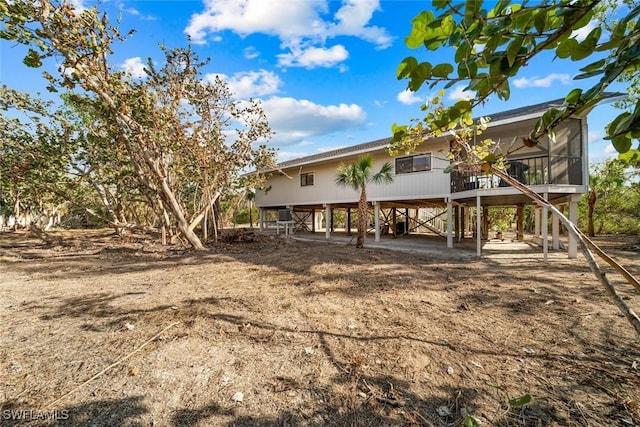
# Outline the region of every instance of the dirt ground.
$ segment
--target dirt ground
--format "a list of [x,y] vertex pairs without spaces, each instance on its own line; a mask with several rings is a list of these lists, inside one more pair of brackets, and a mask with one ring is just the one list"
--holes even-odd
[[[104,230],[89,232],[57,231],[62,244],[48,245],[26,233],[0,232],[0,425],[183,426],[325,425],[346,426],[416,425],[434,426],[483,425],[550,426],[640,426],[640,339],[590,271],[583,258],[556,257],[545,263],[529,254],[471,260],[406,253],[262,236],[249,243],[222,244],[203,253],[160,247],[147,240],[120,241]],[[608,252],[635,274],[640,274],[639,252],[623,251],[624,238],[597,239]],[[631,307],[640,313],[640,296],[611,270],[608,276]]]

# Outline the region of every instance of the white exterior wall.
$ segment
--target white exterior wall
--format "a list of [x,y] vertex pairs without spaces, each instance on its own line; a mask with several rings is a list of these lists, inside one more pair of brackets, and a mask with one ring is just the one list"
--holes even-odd
[[[259,207],[322,204],[353,203],[358,201],[360,193],[349,187],[340,187],[335,182],[337,169],[341,162],[348,163],[356,160],[361,156],[356,156],[340,160],[327,161],[284,170],[290,177],[283,176],[276,172],[269,180],[268,186],[272,187],[267,192],[261,191],[256,192],[256,202]],[[444,198],[450,193],[450,175],[442,172],[449,163],[442,154],[448,150],[448,142],[436,143],[432,143],[418,148],[411,155],[431,153],[431,171],[418,172],[395,175],[395,158],[390,156],[384,151],[373,153],[375,164],[373,169],[374,173],[380,170],[383,164],[388,161],[394,166],[393,183],[377,185],[371,182],[367,187],[367,201],[378,201],[421,198]],[[314,172],[314,186],[300,186],[300,174]],[[396,157],[405,157],[403,154]]]

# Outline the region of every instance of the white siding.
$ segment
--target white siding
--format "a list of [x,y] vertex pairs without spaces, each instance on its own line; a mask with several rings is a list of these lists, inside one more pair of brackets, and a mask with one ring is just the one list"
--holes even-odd
[[[335,182],[339,161],[325,162],[284,170],[289,177],[276,173],[269,179],[268,192],[258,191],[256,197],[257,205],[261,207],[304,205],[331,203],[353,203],[358,201],[359,193],[352,188],[338,186]],[[432,171],[417,172],[406,174],[395,175],[394,158],[383,151],[372,153],[375,161],[374,172],[378,171],[386,161],[394,165],[393,184],[368,184],[367,189],[367,197],[369,201],[378,201],[423,198],[444,198],[449,194],[450,186],[450,176],[442,171],[449,164],[443,154],[448,148],[448,143],[432,143],[418,148],[413,154],[431,153]],[[314,172],[314,186],[300,186],[300,174]],[[344,161],[349,162],[355,161],[359,157],[355,157]]]

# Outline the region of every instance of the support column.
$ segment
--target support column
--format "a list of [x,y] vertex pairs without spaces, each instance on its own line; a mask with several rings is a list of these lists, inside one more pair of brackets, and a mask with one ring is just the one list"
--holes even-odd
[[[543,206],[542,211],[542,219],[541,223],[542,229],[542,233],[543,255],[543,259],[546,263],[548,260],[548,208],[545,206]],[[548,200],[548,193],[544,193],[543,196],[545,200]]]
[[480,257],[481,255],[481,229],[482,223],[481,225],[482,220],[481,215],[482,210],[481,207],[481,198],[478,194],[476,197],[476,227],[477,249],[477,256]]
[[351,208],[347,208],[346,217],[347,215],[346,221],[347,235],[350,236],[351,234]]
[[331,225],[331,209],[330,204],[325,204],[325,223],[326,221],[325,228],[325,236],[326,240],[330,239],[332,223]]
[[380,239],[380,206],[378,202],[374,201],[373,203],[372,201],[374,208],[374,228],[375,226],[374,241],[379,243]]
[[517,238],[516,240],[521,242],[524,241],[524,205],[519,204],[521,205],[517,205]]
[[393,207],[392,210],[392,233],[394,238],[397,237],[397,216],[396,207]]
[[311,211],[311,222],[312,232],[315,233],[316,229],[316,212],[314,207]]
[[453,248],[453,223],[452,225],[453,217],[452,213],[453,215],[452,209],[453,211],[453,205],[450,199],[447,199],[447,246],[449,249]]
[[553,214],[552,217],[552,248],[555,250],[559,250],[560,246],[560,242],[559,237],[560,224],[559,219],[557,215]]
[[[577,225],[578,211],[578,204],[579,196],[573,196],[569,204],[569,219],[572,224]],[[570,233],[568,233],[568,258],[577,258],[577,241],[575,237]]]
[[482,221],[483,219],[482,235],[483,239],[488,240],[489,240],[489,209],[490,208],[486,207],[482,209]]
[[454,238],[458,243],[460,240],[460,206],[456,205],[454,208],[454,218],[453,220],[455,228],[454,231]]
[[460,218],[461,222],[460,227],[461,230],[459,242],[465,237],[467,224],[467,217],[468,211],[471,209],[460,206]]
[[264,210],[263,208],[259,208],[259,229],[261,232],[264,231]]
[[409,210],[407,207],[405,210],[405,225],[404,234],[407,235],[409,234],[410,221]]

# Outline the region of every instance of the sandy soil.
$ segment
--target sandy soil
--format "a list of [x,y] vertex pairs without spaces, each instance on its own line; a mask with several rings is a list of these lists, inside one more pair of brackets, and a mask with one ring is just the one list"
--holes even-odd
[[[334,425],[361,426],[396,425],[455,426],[459,425],[578,426],[640,426],[640,339],[592,275],[583,259],[554,258],[547,263],[526,254],[473,261],[314,242],[304,242],[264,236],[247,243],[222,244],[203,254],[157,246],[146,240],[119,241],[105,231],[60,233],[62,245],[48,246],[24,233],[0,233],[0,425],[173,426]],[[640,274],[639,253],[621,251],[622,239],[599,239],[600,243],[635,274]],[[631,307],[640,312],[639,294],[610,271],[609,276]]]

